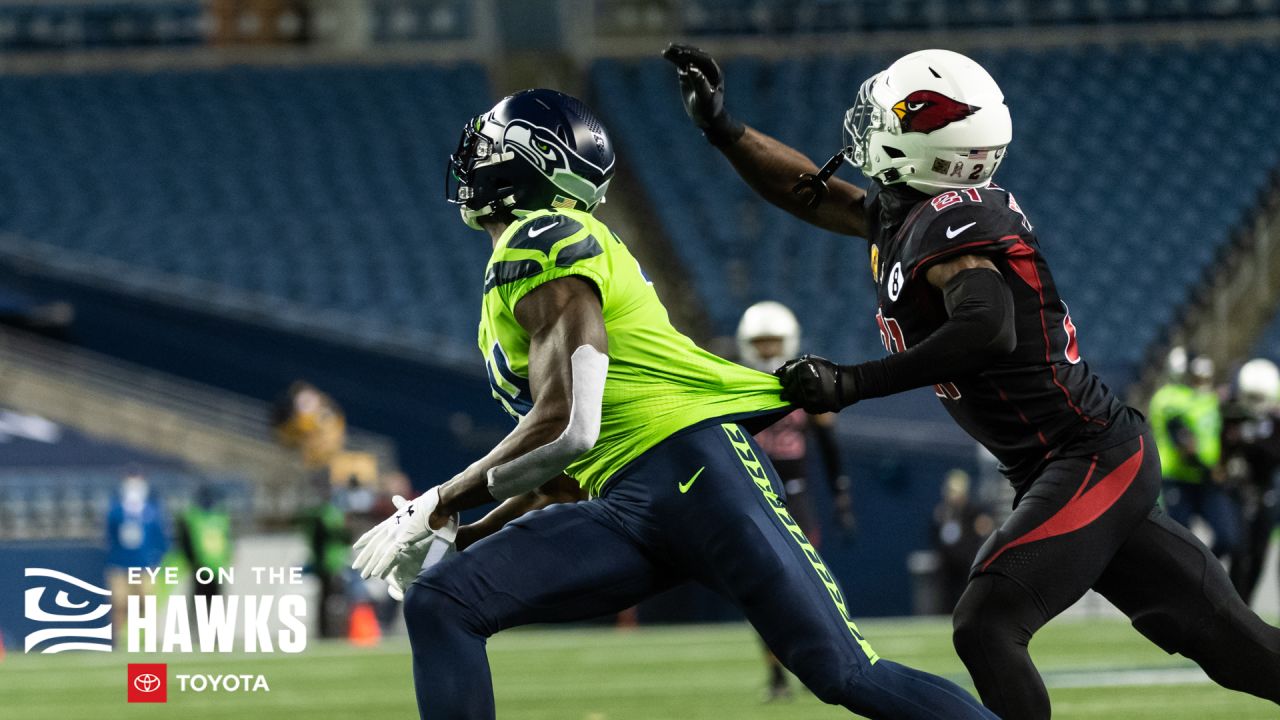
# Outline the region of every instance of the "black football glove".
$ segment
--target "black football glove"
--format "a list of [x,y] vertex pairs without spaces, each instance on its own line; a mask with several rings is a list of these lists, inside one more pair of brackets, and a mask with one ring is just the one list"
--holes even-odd
[[773,373],[779,377],[783,388],[781,395],[782,399],[810,413],[836,412],[853,403],[857,396],[854,377],[838,364],[814,355],[804,355],[786,363]]
[[713,145],[721,147],[733,144],[744,134],[745,126],[733,118],[724,108],[724,82],[723,73],[714,59],[700,48],[674,43],[667,47],[661,56],[677,67],[683,102],[686,112]]

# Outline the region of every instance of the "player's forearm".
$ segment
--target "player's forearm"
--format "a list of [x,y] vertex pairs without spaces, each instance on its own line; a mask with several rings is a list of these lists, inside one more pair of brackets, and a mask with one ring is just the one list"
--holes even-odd
[[862,399],[889,395],[919,387],[924,387],[980,373],[1016,348],[1016,334],[1012,293],[1000,274],[991,269],[970,269],[954,275],[943,290],[950,318],[932,334],[914,347],[881,359],[842,368],[848,379],[843,386],[856,396],[846,399],[850,404]]
[[804,173],[817,173],[818,168],[812,160],[797,150],[755,129],[748,127],[742,137],[732,144],[719,148],[748,185],[766,200],[807,222],[832,231],[852,235],[865,236],[866,224],[862,202],[865,192],[856,186],[834,177],[827,180],[828,192],[826,198],[817,208],[809,207],[805,198],[791,191]]
[[[570,420],[568,410],[541,412],[536,408],[505,438],[489,453],[452,479],[441,485],[439,514],[448,515],[490,503],[497,499],[490,487],[491,472],[556,443],[564,435]],[[558,448],[560,457],[551,459],[553,464],[564,463],[553,472],[547,471],[545,477],[529,478],[529,492],[553,477],[591,446],[572,442]]]

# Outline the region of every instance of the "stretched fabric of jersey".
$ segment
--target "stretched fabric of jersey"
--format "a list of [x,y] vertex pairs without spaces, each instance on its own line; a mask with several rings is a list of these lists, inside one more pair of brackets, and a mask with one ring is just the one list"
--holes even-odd
[[565,470],[594,496],[612,475],[649,448],[679,430],[713,418],[743,418],[783,408],[778,381],[773,376],[732,363],[702,349],[672,326],[665,308],[626,245],[601,222],[588,213],[570,210],[544,210],[527,215],[509,226],[498,241],[486,269],[479,342],[495,399],[514,418],[520,419],[534,407],[528,381],[529,336],[515,319],[514,308],[525,295],[546,282],[569,276],[584,278],[595,286],[601,298],[610,362],[604,393],[600,436],[592,449]]

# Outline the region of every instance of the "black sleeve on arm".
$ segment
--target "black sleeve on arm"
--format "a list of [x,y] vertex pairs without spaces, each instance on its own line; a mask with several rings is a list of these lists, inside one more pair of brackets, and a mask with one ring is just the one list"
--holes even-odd
[[885,396],[911,389],[949,381],[977,373],[1014,349],[1016,341],[1012,292],[1001,274],[988,268],[971,268],[957,272],[942,289],[949,319],[917,346],[881,359],[842,368],[844,393],[853,395],[844,399],[850,403],[866,398]]

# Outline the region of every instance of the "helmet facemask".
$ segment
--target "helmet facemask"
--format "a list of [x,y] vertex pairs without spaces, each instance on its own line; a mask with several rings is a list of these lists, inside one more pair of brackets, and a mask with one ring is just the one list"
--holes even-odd
[[464,222],[473,229],[481,229],[479,218],[493,214],[500,209],[510,209],[515,201],[515,187],[486,188],[496,180],[492,171],[497,166],[516,158],[515,152],[499,152],[499,140],[482,133],[487,123],[483,116],[477,116],[465,125],[457,148],[449,157],[446,168],[445,189],[447,201],[458,205]]

